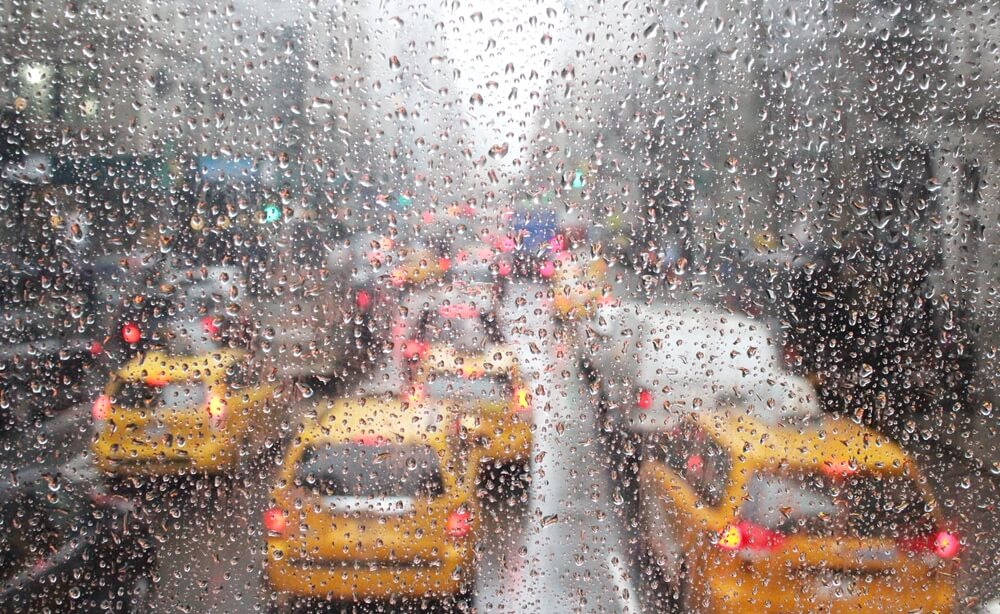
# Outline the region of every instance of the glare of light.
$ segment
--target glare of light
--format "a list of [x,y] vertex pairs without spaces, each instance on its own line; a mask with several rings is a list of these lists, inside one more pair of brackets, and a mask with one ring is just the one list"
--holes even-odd
[[737,550],[743,545],[743,535],[739,527],[732,525],[728,525],[719,535],[718,545],[722,548],[728,550]]
[[279,221],[281,218],[281,210],[277,205],[273,204],[265,204],[263,208],[266,223],[273,223]]
[[50,70],[48,66],[44,64],[29,64],[23,70],[23,77],[27,84],[38,85],[48,80],[50,72]]

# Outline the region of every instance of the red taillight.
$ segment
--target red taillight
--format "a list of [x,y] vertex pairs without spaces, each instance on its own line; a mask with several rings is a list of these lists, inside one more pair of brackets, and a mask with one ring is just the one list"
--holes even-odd
[[270,508],[263,513],[263,523],[266,530],[271,533],[278,534],[283,534],[287,526],[287,520],[283,511],[279,508]]
[[646,410],[650,409],[652,407],[653,397],[651,392],[647,390],[640,390],[637,396],[637,406],[639,409]]
[[141,339],[141,330],[135,323],[126,323],[121,330],[121,336],[124,342],[130,344],[137,344]]
[[555,266],[553,262],[546,260],[540,265],[539,270],[540,275],[544,278],[549,278],[553,276],[555,271]]
[[219,334],[219,327],[216,323],[214,317],[210,316],[206,316],[201,319],[202,328],[205,334],[212,336]]
[[903,550],[914,553],[931,553],[941,559],[949,560],[957,556],[961,548],[960,539],[953,533],[942,530],[936,533],[921,537],[898,540],[898,544]]
[[762,526],[746,521],[741,521],[735,524],[728,525],[719,533],[717,545],[724,550],[735,551],[769,552],[779,547],[784,543],[785,537],[779,533]]
[[357,305],[360,309],[364,310],[368,308],[371,302],[371,297],[369,293],[365,290],[361,290],[356,293],[355,300]]
[[108,395],[100,395],[93,403],[91,409],[91,413],[93,421],[104,421],[109,419],[111,412],[111,401]]
[[145,380],[145,384],[150,387],[159,388],[166,386],[169,382],[167,378],[161,375],[155,376],[148,376]]
[[469,512],[464,510],[458,510],[451,513],[448,518],[446,524],[446,534],[453,539],[463,539],[468,535],[471,529],[471,516]]
[[405,358],[409,359],[422,357],[429,349],[429,343],[422,342],[417,340],[409,340],[402,343],[402,353]]
[[940,531],[935,537],[933,543],[933,550],[936,555],[943,559],[951,559],[958,555],[960,548],[960,539],[955,535],[945,531]]
[[438,266],[441,271],[447,271],[450,269],[451,263],[450,259],[442,257],[438,259]]
[[90,344],[89,351],[92,357],[96,357],[101,354],[103,350],[103,346],[100,342],[95,340]]

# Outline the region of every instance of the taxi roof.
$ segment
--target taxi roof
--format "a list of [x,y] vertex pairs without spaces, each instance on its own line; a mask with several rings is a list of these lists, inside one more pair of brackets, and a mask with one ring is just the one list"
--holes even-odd
[[737,407],[726,410],[704,410],[690,414],[696,423],[717,439],[736,458],[745,459],[743,463],[767,467],[786,465],[801,467],[820,467],[824,465],[848,463],[859,470],[878,471],[893,473],[901,472],[905,466],[913,464],[905,452],[886,436],[854,423],[847,419],[829,415],[809,416],[784,423],[763,420]]
[[428,407],[414,402],[405,402],[397,395],[385,394],[332,399],[321,408],[316,419],[306,424],[302,437],[303,442],[319,442],[355,441],[377,438],[389,442],[412,442],[427,443],[446,436],[446,420]]
[[517,360],[512,347],[505,344],[496,344],[490,345],[483,351],[467,354],[458,351],[450,345],[444,344],[433,344],[426,352],[422,362],[424,367],[432,371],[451,370],[459,369],[476,371],[482,374],[489,372],[508,372],[516,370]]
[[172,355],[161,352],[150,352],[136,356],[123,365],[116,373],[117,377],[127,380],[135,380],[152,377],[185,378],[192,375],[191,371],[201,369],[224,368],[246,354],[245,350],[231,349],[223,349],[200,355],[190,356],[180,356]]

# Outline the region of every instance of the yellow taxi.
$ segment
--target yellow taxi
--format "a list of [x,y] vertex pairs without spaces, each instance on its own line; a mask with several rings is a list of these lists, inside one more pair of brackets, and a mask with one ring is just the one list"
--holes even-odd
[[469,354],[460,353],[452,345],[436,344],[428,348],[414,370],[414,385],[415,395],[430,406],[443,406],[463,416],[461,424],[469,429],[473,439],[482,442],[485,459],[503,463],[527,461],[531,453],[532,439],[532,414],[531,393],[521,379],[512,348],[504,345],[487,346],[484,350]]
[[897,446],[879,434],[842,419],[821,416],[781,424],[733,409],[690,414],[677,429],[647,440],[640,466],[640,516],[647,549],[667,582],[680,594],[684,611],[705,612],[951,612],[953,607],[960,539],[944,519],[915,463]]
[[400,250],[399,263],[390,273],[390,282],[395,286],[403,286],[409,284],[419,285],[425,282],[441,278],[451,267],[450,258],[437,256],[432,249],[420,246]]
[[587,317],[594,306],[606,296],[605,281],[607,273],[607,265],[602,259],[591,259],[589,254],[585,255],[562,252],[555,259],[551,277],[553,292],[553,308],[558,316],[567,319]]
[[270,411],[268,402],[274,394],[274,386],[263,383],[245,351],[226,349],[193,356],[175,356],[159,352],[150,352],[133,358],[112,375],[103,393],[93,403],[91,413],[95,434],[92,450],[97,467],[107,473],[123,475],[193,473],[222,473],[234,467],[249,441],[258,441],[274,431],[275,412]]
[[305,598],[338,600],[469,597],[474,576],[474,539],[479,513],[474,495],[477,466],[476,451],[461,441],[450,418],[412,401],[388,394],[335,400],[306,425],[287,450],[277,488],[272,492],[272,505],[263,515],[267,546],[266,576],[280,603]]

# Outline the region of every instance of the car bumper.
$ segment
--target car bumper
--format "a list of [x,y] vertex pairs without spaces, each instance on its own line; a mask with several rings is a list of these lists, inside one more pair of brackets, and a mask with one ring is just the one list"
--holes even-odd
[[460,549],[448,549],[442,558],[425,564],[386,566],[379,564],[344,561],[321,563],[304,563],[286,558],[275,559],[273,546],[269,546],[266,567],[266,577],[271,587],[277,591],[293,597],[310,597],[337,600],[351,600],[368,598],[381,599],[392,597],[407,598],[444,597],[457,594],[466,587],[471,578],[472,549],[468,547]]
[[108,474],[134,476],[147,475],[166,475],[192,472],[201,473],[221,473],[233,468],[239,456],[237,446],[231,445],[221,437],[214,441],[189,442],[183,449],[175,447],[138,444],[126,445],[119,441],[114,442],[104,437],[99,437],[92,445],[95,465],[101,471]]
[[703,611],[713,613],[746,612],[786,613],[799,612],[822,612],[832,614],[846,613],[921,612],[951,613],[954,605],[954,587],[944,580],[933,580],[921,586],[905,586],[891,582],[874,582],[861,587],[852,595],[835,595],[831,588],[818,589],[801,582],[778,583],[766,586],[756,582],[740,581],[736,578],[715,576],[694,584],[705,589],[697,593],[697,602],[704,605]]

